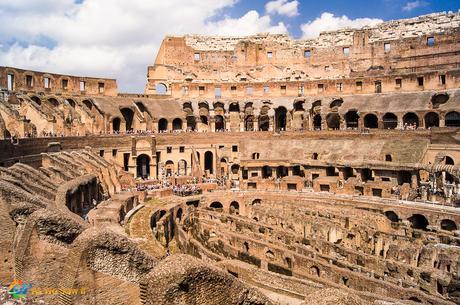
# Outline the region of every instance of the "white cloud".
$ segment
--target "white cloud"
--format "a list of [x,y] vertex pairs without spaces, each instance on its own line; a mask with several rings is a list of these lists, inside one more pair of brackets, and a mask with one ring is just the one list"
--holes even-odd
[[[188,33],[242,35],[264,32],[287,33],[286,27],[283,23],[273,24],[269,16],[261,16],[255,11],[250,11],[239,18],[224,17],[216,20],[216,16],[224,9],[233,5],[239,0],[170,0],[166,1],[154,0],[150,1],[140,0],[86,0],[79,5],[73,0],[14,0],[0,0],[0,19],[2,23],[0,30],[0,39],[3,43],[0,53],[0,63],[4,65],[60,73],[88,76],[117,78],[120,91],[142,92],[146,81],[146,67],[153,63],[159,46],[166,35],[178,35]],[[12,41],[17,43],[4,44]]]
[[318,36],[321,32],[326,31],[330,31],[345,28],[361,28],[365,26],[374,26],[384,21],[380,19],[368,18],[364,18],[350,19],[346,16],[334,16],[334,14],[328,12],[324,12],[320,17],[314,20],[307,23],[301,25],[302,35],[303,38],[313,38]]
[[215,22],[211,22],[207,24],[203,32],[212,34],[221,35],[249,35],[263,32],[267,32],[279,34],[284,34],[288,32],[286,27],[284,23],[280,22],[276,25],[272,25],[270,16],[260,16],[257,11],[252,10],[247,13],[239,19],[234,19],[226,17],[225,19]]
[[416,0],[418,1],[413,1],[406,3],[407,4],[403,7],[402,8],[403,11],[405,11],[409,12],[417,8],[422,7],[429,5],[429,3],[425,1]]
[[299,15],[298,11],[298,7],[299,3],[297,0],[292,1],[284,0],[275,0],[268,2],[265,6],[266,12],[269,14],[275,14],[284,15],[289,17],[293,17]]

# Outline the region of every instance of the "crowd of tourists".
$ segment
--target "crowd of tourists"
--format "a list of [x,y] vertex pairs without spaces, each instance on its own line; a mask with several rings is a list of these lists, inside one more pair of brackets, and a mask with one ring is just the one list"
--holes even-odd
[[179,184],[173,186],[173,192],[175,195],[182,196],[190,196],[195,195],[202,194],[202,189],[198,186],[195,184]]

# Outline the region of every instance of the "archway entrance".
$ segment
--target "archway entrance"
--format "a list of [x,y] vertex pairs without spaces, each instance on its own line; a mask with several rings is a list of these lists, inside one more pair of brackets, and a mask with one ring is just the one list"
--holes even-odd
[[215,117],[215,130],[217,131],[221,131],[225,129],[225,124],[223,116],[219,115],[218,115],[216,116]]
[[369,128],[373,129],[378,128],[378,119],[376,115],[372,114],[367,114],[364,118],[364,126],[365,128]]
[[136,158],[137,172],[137,177],[144,178],[148,178],[150,175],[150,158],[149,156],[145,154],[141,154]]
[[165,119],[163,118],[158,121],[158,130],[161,131],[166,131],[167,129],[168,121]]
[[120,118],[114,118],[112,123],[113,127],[113,132],[119,132],[120,130],[121,121]]
[[425,126],[426,128],[435,127],[439,127],[439,116],[437,113],[433,112],[430,112],[426,114],[424,120],[425,118]]
[[209,174],[213,174],[213,153],[211,151],[207,151],[204,156],[205,158],[205,171],[209,171]]
[[460,113],[455,111],[454,111],[447,113],[445,117],[445,126],[448,127],[460,127]]
[[358,128],[359,115],[358,115],[357,111],[348,111],[345,115],[346,127],[349,128]]
[[410,112],[410,113],[405,114],[403,118],[403,124],[406,126],[412,126],[416,128],[420,127],[419,126],[419,120],[418,116],[414,113]]
[[326,118],[326,121],[329,129],[338,130],[340,127],[340,116],[336,113],[329,113]]
[[393,129],[397,128],[398,124],[398,119],[396,115],[392,113],[386,113],[383,117],[383,121],[384,129]]
[[278,131],[282,131],[286,130],[286,115],[287,111],[286,108],[282,107],[278,107],[275,111],[276,125],[276,130]]
[[182,130],[182,120],[179,118],[177,118],[173,120],[173,130],[177,131],[178,130]]
[[124,108],[120,110],[126,122],[126,131],[129,131],[133,130],[133,125],[132,127],[134,114],[133,110],[132,110],[128,108]]
[[320,114],[318,114],[314,116],[313,121],[314,129],[317,130],[321,130],[321,123],[322,119]]
[[268,131],[269,129],[269,117],[265,115],[261,115],[259,119],[259,129],[262,131]]

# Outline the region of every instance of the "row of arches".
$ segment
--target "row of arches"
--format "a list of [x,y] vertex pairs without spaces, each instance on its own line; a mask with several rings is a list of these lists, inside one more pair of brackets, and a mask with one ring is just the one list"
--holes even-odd
[[[426,230],[429,225],[429,221],[424,215],[420,214],[413,214],[407,219],[411,224],[411,228],[422,230]],[[439,224],[442,230],[450,231],[454,231],[458,229],[457,224],[453,220],[449,219],[442,219]],[[401,220],[397,213],[390,210],[383,213],[391,222],[398,222]]]
[[[352,110],[347,112],[344,116],[344,119],[346,128],[359,128],[359,121],[361,118],[357,111]],[[382,127],[385,129],[394,129],[398,127],[399,123],[398,117],[393,113],[385,113],[382,117]],[[425,128],[436,127],[440,127],[440,117],[438,113],[434,112],[427,112],[423,118]],[[445,127],[460,127],[460,112],[452,111],[445,114]],[[409,125],[419,127],[422,122],[418,115],[412,112],[408,112],[402,118],[402,126]],[[363,117],[363,128],[379,128],[379,119],[377,115],[370,112]],[[339,129],[340,127],[341,116],[337,113],[330,113],[326,115],[326,126],[330,129]],[[315,129],[322,129],[322,118],[321,114],[316,114],[313,118],[313,125]]]
[[[408,125],[418,127],[422,125],[423,118],[424,128],[436,127],[440,127],[440,117],[438,113],[434,112],[429,112],[425,114],[422,119],[414,112],[410,112],[403,115],[401,122],[395,113],[385,113],[381,118],[381,128],[386,129],[394,129]],[[350,110],[342,117],[346,128],[358,128],[362,118],[362,126],[365,128],[375,129],[380,128],[379,119],[376,114],[368,113],[361,118],[357,110]],[[270,117],[267,115],[261,115],[257,118],[253,115],[246,115],[244,118],[244,131],[256,131],[255,124],[257,120],[258,131],[268,131],[270,128]],[[274,123],[274,129],[277,131],[282,131],[287,129],[287,110],[283,107],[279,107],[275,110]],[[181,118],[176,118],[172,120],[172,130],[176,131],[185,129],[196,130],[196,120],[194,116],[187,116],[185,125]],[[325,116],[325,124],[328,129],[340,129],[342,118],[338,112],[330,113]],[[460,112],[452,111],[445,114],[444,127],[460,127]],[[134,112],[130,109],[124,108],[122,112],[126,122],[126,130],[131,130]],[[226,123],[225,118],[221,115],[214,116],[215,130],[220,131],[226,129]],[[312,124],[314,129],[319,130],[323,128],[323,115],[317,114],[312,117]],[[158,131],[169,131],[169,121],[165,118],[161,118],[158,122]],[[121,122],[120,118],[115,118],[113,122],[114,130],[118,130]],[[209,125],[209,121],[207,116],[200,116],[200,124]]]

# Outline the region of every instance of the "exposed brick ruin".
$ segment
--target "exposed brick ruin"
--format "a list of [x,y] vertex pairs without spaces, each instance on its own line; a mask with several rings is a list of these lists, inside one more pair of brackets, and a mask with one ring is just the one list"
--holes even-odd
[[83,289],[85,293],[30,295],[31,300],[60,304],[368,304],[460,304],[460,73],[460,13],[442,13],[383,23],[372,28],[348,29],[324,33],[312,40],[295,40],[283,35],[260,34],[247,37],[169,36],[164,39],[153,65],[148,67],[147,85],[144,94],[118,94],[116,80],[71,76],[0,67],[0,265],[0,283],[9,283],[14,279],[32,282],[35,286],[68,289]]

